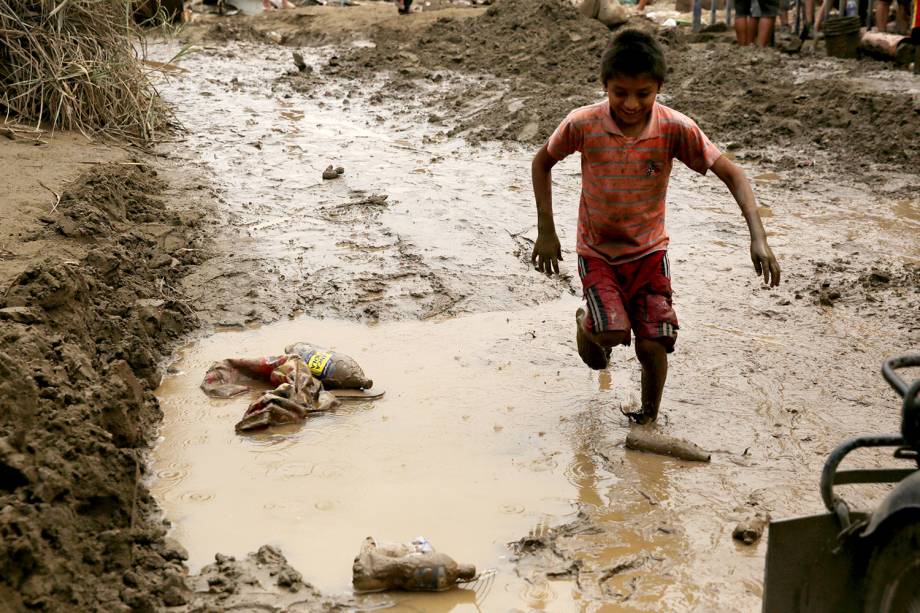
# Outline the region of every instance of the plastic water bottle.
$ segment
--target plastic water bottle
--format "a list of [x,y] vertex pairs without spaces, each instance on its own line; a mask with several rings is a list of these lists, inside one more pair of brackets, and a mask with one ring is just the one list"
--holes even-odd
[[845,11],[845,16],[852,16],[856,15],[858,11],[857,6],[855,0],[847,0]]

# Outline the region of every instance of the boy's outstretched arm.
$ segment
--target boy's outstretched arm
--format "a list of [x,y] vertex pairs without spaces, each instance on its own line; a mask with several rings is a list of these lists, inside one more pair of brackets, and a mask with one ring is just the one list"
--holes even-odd
[[549,274],[558,273],[559,269],[558,261],[562,260],[561,248],[559,240],[555,230],[552,207],[551,178],[551,169],[557,162],[547,151],[545,143],[537,153],[532,162],[532,179],[538,217],[538,234],[532,253],[532,263],[536,270]]
[[781,272],[777,261],[767,242],[766,233],[761,221],[756,202],[751,186],[743,170],[724,155],[716,160],[711,169],[727,186],[738,204],[748,226],[751,238],[750,252],[755,270],[758,275],[763,274],[764,282],[774,287],[779,285]]

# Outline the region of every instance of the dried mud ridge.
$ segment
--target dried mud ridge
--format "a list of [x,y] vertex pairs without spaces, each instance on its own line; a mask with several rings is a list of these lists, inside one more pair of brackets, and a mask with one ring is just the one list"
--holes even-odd
[[[62,610],[149,611],[186,604],[206,607],[239,591],[225,586],[196,595],[188,585],[184,548],[165,537],[166,529],[143,481],[148,476],[143,455],[162,415],[152,391],[159,381],[159,368],[180,338],[200,325],[194,310],[172,287],[209,252],[202,221],[203,208],[178,210],[160,197],[166,185],[146,162],[97,167],[66,189],[54,211],[43,217],[42,233],[54,236],[83,257],[65,260],[52,254],[23,271],[0,293],[0,600],[3,610]],[[302,587],[300,599],[315,599],[311,590],[292,579],[285,588]],[[279,569],[285,564],[273,557],[271,565]],[[209,569],[208,578],[221,570]]]
[[[297,89],[308,92],[328,87],[330,77],[350,80],[343,85],[348,96],[367,96],[373,102],[396,99],[453,135],[462,135],[472,142],[496,139],[538,144],[546,139],[570,109],[601,99],[597,65],[612,32],[595,20],[587,19],[562,0],[499,0],[485,12],[471,18],[441,17],[425,28],[395,29],[383,23],[370,33],[375,47],[344,48],[318,71],[295,72],[284,78]],[[845,166],[857,175],[876,163],[904,170],[920,164],[920,145],[914,137],[920,116],[920,96],[898,91],[897,81],[871,92],[858,80],[870,72],[895,74],[895,69],[880,62],[825,59],[812,54],[788,55],[776,50],[739,50],[729,35],[692,37],[675,30],[660,33],[668,54],[669,72],[661,100],[694,118],[712,138],[779,169],[815,164],[815,159]],[[299,33],[288,37],[285,44],[321,44],[307,23]],[[651,30],[655,26],[644,18],[633,18],[628,25]],[[383,71],[387,75],[378,90],[367,86]],[[456,74],[468,76],[458,89]],[[260,35],[249,25],[253,39]]]

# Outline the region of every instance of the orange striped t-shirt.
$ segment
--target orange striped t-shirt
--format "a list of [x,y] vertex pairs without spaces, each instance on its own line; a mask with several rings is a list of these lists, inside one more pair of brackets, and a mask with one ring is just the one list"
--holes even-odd
[[672,159],[676,158],[694,170],[704,175],[721,154],[691,118],[656,102],[648,125],[639,137],[625,137],[612,118],[608,100],[579,108],[569,114],[548,140],[547,151],[557,161],[577,151],[581,152],[582,182],[576,250],[580,256],[602,257],[612,264],[627,262],[667,248],[669,239],[665,227],[665,204]]

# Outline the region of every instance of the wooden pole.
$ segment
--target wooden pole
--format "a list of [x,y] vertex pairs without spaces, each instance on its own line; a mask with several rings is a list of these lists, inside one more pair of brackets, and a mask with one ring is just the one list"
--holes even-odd
[[717,15],[717,0],[711,0],[710,21],[710,25],[714,25],[716,23]]
[[701,29],[702,1],[703,0],[694,0],[693,8],[692,27],[692,32],[699,32]]

